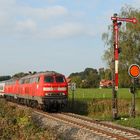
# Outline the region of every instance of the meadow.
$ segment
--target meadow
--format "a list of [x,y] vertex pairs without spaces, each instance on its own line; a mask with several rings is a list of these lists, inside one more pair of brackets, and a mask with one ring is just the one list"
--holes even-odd
[[132,94],[130,93],[128,88],[120,88],[117,93],[118,99],[118,120],[113,120],[112,117],[112,89],[110,88],[105,88],[101,89],[97,88],[92,89],[83,89],[77,88],[75,92],[74,93],[74,103],[73,105],[72,98],[72,92],[73,91],[69,90],[69,103],[67,109],[67,111],[90,117],[97,120],[109,120],[114,121],[117,123],[122,124],[128,126],[134,127],[140,129],[140,91],[139,88],[136,92],[136,117],[134,118],[130,117],[131,104]]
[[[105,88],[101,89],[97,88],[85,89],[77,88],[75,92],[74,91],[74,95],[76,99],[81,99],[79,100],[84,99],[82,100],[87,99],[91,100],[94,99],[111,99],[112,97],[112,89],[110,88]],[[132,95],[129,91],[129,89],[127,88],[120,88],[117,93],[119,99],[131,99]],[[140,90],[137,90],[136,93],[136,98],[140,98]],[[73,91],[69,90],[69,98],[72,98],[72,92]]]

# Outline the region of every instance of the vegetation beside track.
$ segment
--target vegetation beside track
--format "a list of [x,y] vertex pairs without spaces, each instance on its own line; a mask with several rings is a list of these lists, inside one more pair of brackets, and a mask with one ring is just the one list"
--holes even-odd
[[23,140],[31,140],[44,139],[51,140],[56,139],[56,137],[52,131],[48,129],[44,129],[39,127],[32,121],[31,114],[31,110],[27,110],[21,109],[15,106],[7,104],[6,100],[0,99],[0,139],[3,140]]
[[133,118],[129,117],[129,114],[131,106],[131,99],[132,95],[127,88],[122,88],[118,90],[118,106],[119,116],[118,120],[114,121],[112,118],[112,89],[100,89],[94,88],[96,89],[77,89],[74,94],[75,99],[74,106],[73,108],[72,103],[72,93],[73,92],[69,91],[69,102],[68,106],[67,111],[73,112],[78,114],[83,115],[90,117],[94,119],[101,120],[108,120],[113,121],[116,123],[135,128],[140,129],[140,90],[137,91],[136,96],[136,118]]

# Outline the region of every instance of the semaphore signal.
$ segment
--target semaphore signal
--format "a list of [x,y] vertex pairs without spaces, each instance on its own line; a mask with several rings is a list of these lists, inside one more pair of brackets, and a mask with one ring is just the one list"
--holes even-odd
[[124,22],[130,22],[134,24],[138,23],[137,22],[137,19],[135,18],[121,18],[116,15],[118,14],[114,14],[113,18],[112,16],[111,19],[113,22],[113,29],[114,41],[113,39],[114,45],[114,52],[113,67],[113,72],[112,76],[113,84],[112,88],[113,98],[112,102],[113,101],[112,107],[113,113],[113,118],[116,119],[118,115],[117,101],[117,97],[118,83],[119,79],[118,81],[119,78],[118,73],[119,55],[119,51],[120,53],[119,48],[119,29],[123,21]]
[[125,22],[131,22],[135,24],[137,23],[137,19],[135,18],[123,18],[115,17],[111,17],[111,20],[116,21],[114,20]]
[[119,58],[118,60],[119,56],[119,43],[118,45],[119,39],[118,41],[119,35],[119,29],[122,23],[120,22],[130,22],[134,24],[138,23],[137,22],[137,19],[135,18],[123,18],[117,17],[117,14],[114,14],[114,17],[111,17],[111,20],[113,20],[113,24],[114,34],[114,53],[115,67],[115,90],[118,90],[118,64],[119,60],[118,62]]

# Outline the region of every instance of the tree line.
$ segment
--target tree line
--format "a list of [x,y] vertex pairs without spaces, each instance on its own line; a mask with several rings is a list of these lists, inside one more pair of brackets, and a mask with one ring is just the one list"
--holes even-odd
[[18,79],[28,75],[35,74],[37,72],[32,72],[30,71],[26,73],[24,72],[20,72],[15,74],[11,76],[12,75],[6,75],[0,76],[0,81],[4,81],[12,79]]
[[69,78],[70,78],[72,82],[75,82],[77,87],[82,88],[95,88],[99,87],[100,80],[103,79],[111,80],[112,79],[111,76],[112,78],[111,74],[111,70],[109,69],[100,68],[99,70],[91,68],[86,68],[84,71],[80,72],[78,72],[70,74]]

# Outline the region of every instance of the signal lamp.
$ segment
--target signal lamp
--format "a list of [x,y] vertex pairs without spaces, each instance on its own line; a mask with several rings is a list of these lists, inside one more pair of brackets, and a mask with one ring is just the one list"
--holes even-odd
[[114,17],[117,17],[117,13],[114,13]]
[[118,22],[117,24],[119,28],[121,27],[122,23],[123,22]]

